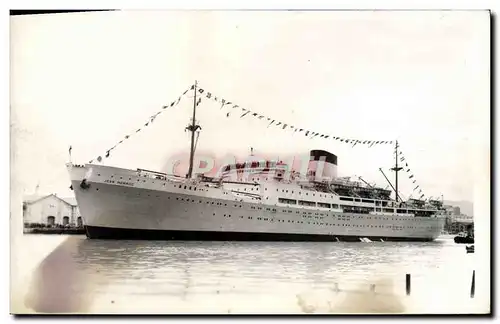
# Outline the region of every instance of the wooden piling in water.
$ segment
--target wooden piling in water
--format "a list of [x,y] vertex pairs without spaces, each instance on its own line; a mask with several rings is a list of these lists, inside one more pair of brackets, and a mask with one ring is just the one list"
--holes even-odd
[[473,270],[471,286],[470,295],[471,298],[474,298],[475,292],[475,270]]
[[408,297],[411,293],[411,274],[406,274],[406,294]]

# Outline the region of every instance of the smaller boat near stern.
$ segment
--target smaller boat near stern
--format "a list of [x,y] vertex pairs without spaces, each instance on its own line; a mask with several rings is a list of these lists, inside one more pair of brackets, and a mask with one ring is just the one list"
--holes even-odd
[[472,226],[469,225],[467,229],[467,232],[462,232],[458,234],[458,235],[454,237],[454,242],[458,244],[474,244],[474,235],[472,230]]

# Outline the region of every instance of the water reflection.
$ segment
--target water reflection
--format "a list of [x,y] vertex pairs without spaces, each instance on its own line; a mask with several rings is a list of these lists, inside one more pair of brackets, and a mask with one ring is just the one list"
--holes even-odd
[[[306,307],[301,296],[306,292],[323,290],[331,292],[335,285],[367,290],[367,282],[378,284],[377,289],[384,286],[394,286],[393,279],[408,270],[434,269],[449,264],[457,253],[449,253],[458,249],[455,245],[441,242],[415,243],[375,242],[371,243],[315,242],[221,242],[133,241],[89,240],[82,237],[71,237],[41,263],[34,280],[32,292],[27,301],[34,310],[41,312],[88,312],[99,296],[121,296],[128,299],[129,311],[143,298],[151,301],[169,297],[173,301],[185,301],[188,305],[194,299],[209,300],[226,297],[235,300],[260,296],[284,296],[292,298],[300,308]],[[49,303],[42,296],[61,296],[57,303]],[[113,305],[115,297],[105,301]]]

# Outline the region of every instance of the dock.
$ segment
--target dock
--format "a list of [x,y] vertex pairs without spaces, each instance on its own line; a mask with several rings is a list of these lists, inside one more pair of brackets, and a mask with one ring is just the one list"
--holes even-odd
[[23,233],[26,234],[59,234],[59,235],[63,234],[68,235],[85,235],[85,229],[82,227],[70,227],[66,228],[62,227],[56,227],[50,228],[44,227],[46,228],[25,228]]

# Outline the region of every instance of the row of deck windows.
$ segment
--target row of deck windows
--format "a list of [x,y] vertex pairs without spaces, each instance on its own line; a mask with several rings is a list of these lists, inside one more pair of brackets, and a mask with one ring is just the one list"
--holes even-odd
[[[307,201],[303,200],[298,200],[298,205],[313,207],[318,206],[318,207],[335,209],[339,208],[339,205],[320,202]],[[374,209],[360,206],[353,206],[341,205],[340,207],[344,209],[344,212],[367,214]],[[432,214],[428,211],[413,210],[403,209],[397,209],[396,212],[400,214],[413,213],[418,216],[429,216]],[[374,200],[369,199],[365,199],[346,197],[339,197],[340,200],[347,201],[351,201],[367,203],[374,203]],[[191,190],[198,191],[196,190],[204,191],[208,191],[202,188],[198,188],[195,186],[190,186],[174,185],[174,188],[178,187],[180,189]],[[294,205],[297,205],[297,200],[284,198],[278,198],[279,203]],[[383,208],[377,207],[374,211],[381,212],[394,213],[394,208]],[[288,193],[288,190],[283,189],[282,192]],[[258,188],[251,188],[251,190],[258,190]],[[112,175],[109,177],[113,178],[115,176]],[[131,176],[127,179],[131,180]],[[141,179],[137,179],[138,183]],[[97,176],[100,176],[99,172]],[[120,179],[124,179],[121,176]],[[147,182],[144,179],[143,182]],[[280,191],[277,188],[276,191]],[[292,190],[291,193],[295,193]],[[307,191],[305,195],[308,195]],[[330,198],[333,198],[332,194]],[[311,194],[314,196],[316,194]],[[165,186],[165,182],[163,185]],[[246,191],[246,187],[244,190]],[[322,197],[322,195],[318,196]],[[328,195],[324,195],[326,197]]]
[[[314,215],[321,215],[319,216],[307,216],[312,214],[312,212],[303,212],[303,218],[308,218],[323,219],[327,216],[338,217],[338,221],[350,221],[352,217],[343,215],[332,215],[320,213],[314,213]],[[411,218],[405,218],[403,219],[399,217],[395,217],[374,216],[369,217],[365,217],[364,219],[384,220],[403,221],[401,220],[410,221],[420,221],[419,219]],[[289,213],[293,213],[293,211],[289,209],[278,210],[274,208],[266,208],[266,211],[275,212]],[[189,202],[190,201],[194,202],[194,200],[185,199],[181,197],[180,200]],[[263,207],[258,207],[251,206],[251,209],[257,209],[261,210]],[[235,204],[234,207],[241,208],[244,206]],[[215,205],[223,206],[223,203],[215,203]],[[353,219],[356,219],[357,216],[353,216]],[[214,201],[210,204],[214,205]],[[211,203],[207,201],[207,204]],[[225,203],[224,206],[228,206]],[[295,212],[299,214],[299,211]],[[199,202],[202,203],[201,199]],[[179,198],[175,199],[179,200]]]
[[[329,226],[349,227],[366,228],[383,228],[395,230],[412,229],[418,229],[414,226],[407,226],[385,225],[369,225],[347,224],[341,224],[318,222],[306,222],[310,225]],[[285,220],[277,219],[262,217],[256,217],[257,220],[273,222],[293,223],[300,224],[305,224],[305,221]],[[420,229],[432,229],[432,226],[421,226]],[[230,218],[232,216],[229,214],[222,215],[226,218]],[[248,216],[246,219],[253,220],[253,216]],[[243,216],[239,216],[239,218],[243,219]],[[213,213],[213,216],[216,216],[216,213]]]
[[[315,207],[338,209],[339,205],[335,204],[331,204],[327,203],[302,200],[297,200],[285,198],[278,198],[278,202],[283,204],[294,205],[298,204],[302,206]],[[364,214],[368,214],[373,211],[379,212],[394,213],[395,209],[393,208],[374,208],[370,207],[358,206],[340,205],[340,206],[343,210],[343,212],[350,213]],[[414,213],[418,216],[430,216],[430,212],[426,211],[412,210],[401,209],[397,209],[396,212],[401,214]]]
[[[345,209],[345,207],[353,207],[351,206],[340,205],[344,208],[344,212],[359,213],[368,213],[367,210],[362,210],[359,208],[368,208],[366,207],[358,207],[359,210],[354,210],[351,208]],[[339,207],[337,204],[332,204],[317,202],[318,207],[331,208],[335,209]],[[279,203],[296,204],[297,200],[290,199],[284,198],[279,198]],[[301,200],[299,200],[299,205],[306,206],[315,206],[316,202]],[[383,217],[381,216],[377,217],[372,216],[370,217],[366,217],[366,219],[370,219],[374,217],[374,219],[387,220],[395,220],[393,217]],[[391,208],[376,208],[376,211],[391,212],[395,210]],[[227,203],[217,203],[206,201],[207,204],[217,205],[222,206],[222,205],[227,206]],[[350,220],[348,215],[346,219],[341,215],[330,215],[334,217],[338,216],[340,220]],[[176,200],[189,201],[194,202],[194,199],[188,199],[176,197]],[[276,208],[266,208],[267,211],[277,212]],[[251,209],[257,209],[261,211],[262,207],[257,207],[251,206]],[[287,210],[283,209],[282,212],[293,213],[293,210]],[[403,213],[407,210],[399,209],[396,211],[399,213]],[[188,186],[190,187],[184,186],[185,190],[186,189],[192,190],[194,187]],[[420,219],[407,219],[405,220],[420,221]],[[242,205],[234,205],[234,207],[242,208]],[[319,215],[324,216],[328,216],[328,214],[319,213]],[[142,196],[139,192],[136,196]],[[397,217],[396,220],[400,220],[402,219]],[[409,210],[407,212],[413,212],[415,211]],[[146,195],[150,197],[151,193]],[[159,198],[160,194],[155,196]],[[297,211],[295,212],[298,214],[301,212]],[[169,196],[166,198],[171,199],[171,197]],[[179,185],[179,189],[183,186]],[[193,190],[197,190],[195,186]],[[198,203],[202,203],[201,199]],[[420,216],[418,213],[415,215]],[[100,190],[97,187],[96,190]],[[308,214],[312,214],[309,211]],[[315,215],[318,215],[316,212]],[[355,215],[352,216],[356,217]],[[305,214],[307,213],[303,212]]]
[[[350,216],[342,215],[338,215],[325,213],[321,213],[315,212],[314,215],[318,215],[322,217],[314,216],[314,218],[318,219],[322,219],[327,216],[338,217],[338,220],[348,221],[352,220]],[[370,220],[373,218],[375,220],[392,220],[398,221],[403,219],[399,217],[374,216],[364,217],[364,218]],[[266,211],[271,212],[293,213],[293,211],[289,209],[278,210],[275,208],[266,208]],[[223,206],[228,206],[228,203],[223,203],[211,201],[205,201],[206,205]],[[187,198],[177,197],[174,198],[179,201],[194,202],[196,200]],[[306,215],[312,215],[312,212],[306,211],[302,211],[303,217],[310,218],[313,216],[303,216]],[[404,218],[405,221],[412,221],[414,222],[421,221],[421,219],[413,218]],[[262,210],[262,207],[251,206],[250,208],[256,210]],[[241,208],[244,206],[237,204],[233,206],[237,208]],[[151,194],[144,194],[143,196],[151,197]],[[354,219],[362,216],[352,215]],[[198,200],[198,203],[203,203],[203,200]],[[170,199],[174,197],[167,196],[167,199]],[[300,211],[296,211],[296,214],[300,214]],[[160,198],[160,195],[156,195],[157,198]],[[141,196],[141,194],[137,194],[137,196]],[[94,189],[99,190],[99,187]]]
[[[366,199],[347,197],[339,197],[340,200],[357,202],[370,203],[372,204],[376,202],[371,199]],[[183,185],[178,185],[178,188],[188,190],[192,190],[197,191],[195,190],[207,191],[205,189],[189,186]],[[400,209],[396,212],[401,213],[414,212],[416,211],[409,211],[402,209]],[[282,189],[282,192],[287,193],[290,191],[288,190]],[[295,200],[290,200],[295,202],[290,202],[290,204],[297,204]],[[387,209],[387,212],[393,212],[393,209]],[[163,180],[167,179],[157,177],[156,179]],[[258,188],[250,188],[250,190],[258,190]],[[325,193],[324,198],[329,197]],[[114,178],[114,175],[111,175],[110,178]],[[124,179],[121,175],[119,179]],[[275,190],[279,193],[279,188]],[[140,182],[140,179],[137,179],[137,182]],[[330,195],[330,198],[333,198],[333,195]],[[96,175],[101,176],[101,174],[99,173]],[[127,178],[132,181],[131,177]],[[246,187],[243,191],[247,191]],[[291,191],[292,195],[295,191]],[[308,191],[304,194],[308,195]],[[311,196],[315,196],[314,192]],[[173,188],[177,187],[175,184]],[[318,196],[323,197],[321,194]],[[145,174],[144,177],[148,177]],[[143,182],[147,182],[144,179]],[[267,190],[267,187],[263,189]],[[318,203],[318,207],[321,203]],[[300,190],[298,193],[301,194]],[[324,205],[329,205],[328,203]],[[330,208],[329,206],[325,208]],[[336,208],[335,206],[331,208]],[[163,185],[165,186],[165,182]],[[151,182],[154,183],[154,181]],[[383,202],[386,203],[388,202]]]

